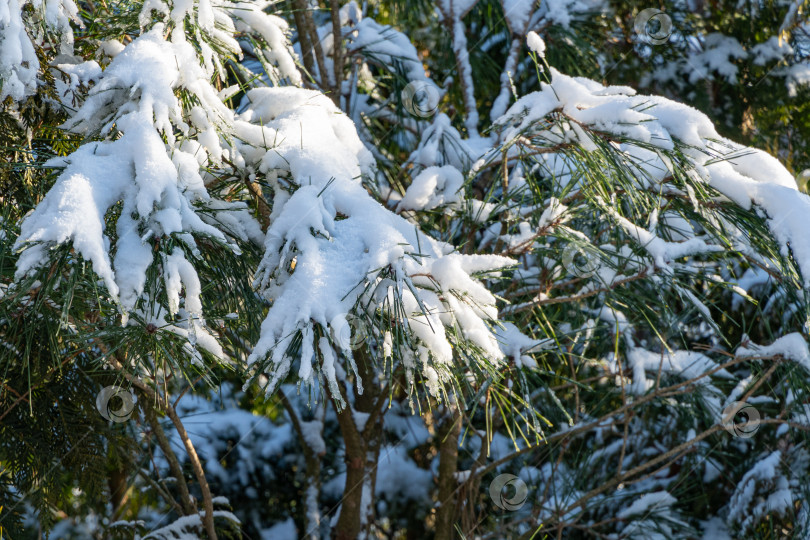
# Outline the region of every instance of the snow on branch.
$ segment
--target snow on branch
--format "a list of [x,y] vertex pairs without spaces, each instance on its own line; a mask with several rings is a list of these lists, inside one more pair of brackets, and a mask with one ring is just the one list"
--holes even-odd
[[35,51],[35,45],[41,45],[44,37],[42,31],[33,37],[28,35],[26,19],[33,16],[28,14],[24,15],[23,10],[29,4],[35,8],[34,13],[42,14],[34,16],[35,21],[58,35],[60,52],[70,55],[73,51],[73,33],[70,25],[71,21],[81,24],[76,4],[71,0],[5,0],[0,6],[0,102],[11,96],[15,103],[36,92],[40,63]]
[[[75,91],[79,83],[95,83],[61,128],[98,140],[86,143],[66,157],[51,159],[46,166],[62,169],[53,187],[29,217],[23,220],[15,248],[22,251],[17,264],[16,279],[29,275],[48,262],[51,247],[67,243],[91,263],[112,297],[118,301],[126,323],[128,314],[137,309],[138,301],[149,294],[145,290],[147,271],[154,264],[161,264],[171,316],[180,311],[181,290],[185,289],[183,309],[195,322],[188,336],[190,342],[202,337],[218,355],[221,351],[203,329],[199,279],[191,260],[199,254],[194,235],[227,245],[237,253],[233,239],[260,241],[263,235],[244,204],[212,199],[205,188],[203,167],[221,166],[224,161],[244,162],[229,141],[235,115],[210,81],[222,67],[219,54],[201,38],[197,43],[200,53],[186,38],[183,22],[190,15],[227,54],[241,52],[233,36],[235,25],[224,9],[205,0],[198,3],[176,3],[172,8],[161,2],[147,2],[141,12],[141,24],[149,23],[154,10],[170,15],[170,27],[160,21],[117,53],[103,72],[95,61],[62,66],[71,79],[69,87]],[[264,53],[275,58],[281,74],[295,81],[296,72],[284,38],[285,25],[251,5],[236,11],[240,30],[259,32],[271,47]],[[115,216],[115,233],[109,237],[107,227],[111,216]]]
[[[194,202],[209,200],[194,155],[179,147],[170,156],[160,134],[174,143],[173,124],[181,124],[188,131],[174,88],[181,87],[194,91],[203,100],[216,105],[220,115],[229,111],[218,101],[190,44],[165,42],[162,37],[163,28],[158,24],[154,29],[137,39],[114,59],[81,107],[65,126],[78,133],[109,133],[114,127],[121,135],[113,140],[86,143],[68,157],[51,160],[49,166],[65,168],[43,201],[23,223],[15,249],[26,248],[18,260],[16,276],[20,278],[46,263],[50,246],[70,241],[80,254],[90,261],[112,295],[119,298],[124,312],[131,311],[144,290],[147,269],[153,262],[151,239],[180,233],[193,251],[196,247],[187,233],[198,233],[226,243],[224,232],[202,221],[193,207]],[[122,206],[116,229],[116,242],[112,250],[105,229],[107,211],[120,202]],[[222,151],[211,143],[210,150]]]
[[[272,372],[267,391],[272,391],[290,371],[293,359],[288,350],[297,335],[302,335],[299,377],[306,382],[314,381],[313,358],[323,357],[323,371],[334,395],[337,383],[333,361],[336,353],[343,353],[351,362],[352,352],[348,346],[315,337],[346,324],[346,317],[363,297],[366,315],[372,316],[386,304],[400,303],[397,321],[418,339],[406,365],[411,379],[417,360],[432,392],[438,394],[440,384],[448,379],[448,367],[454,360],[453,346],[467,340],[493,363],[503,357],[487,321],[496,319],[495,297],[471,275],[500,269],[514,263],[511,259],[494,256],[470,256],[453,253],[453,247],[418,232],[414,225],[383,207],[368,194],[361,182],[364,176],[374,174],[374,161],[360,140],[350,119],[338,110],[330,100],[318,92],[293,88],[256,89],[248,93],[249,105],[237,124],[238,137],[253,147],[241,153],[258,161],[259,168],[279,189],[265,243],[266,253],[256,273],[256,284],[272,304],[262,327],[262,335],[249,360]],[[275,141],[274,146],[264,149],[265,141]],[[286,194],[281,185],[287,185],[293,193]]]
[[[744,209],[755,208],[767,221],[771,233],[780,244],[783,256],[792,255],[802,273],[805,287],[810,287],[810,243],[807,239],[805,217],[810,210],[810,197],[799,191],[794,177],[773,157],[763,151],[745,147],[720,136],[706,116],[693,108],[661,97],[636,95],[633,89],[626,87],[607,87],[586,78],[566,76],[551,68],[552,83],[542,83],[542,89],[521,98],[496,123],[500,130],[500,140],[507,145],[524,137],[542,137],[557,144],[574,141],[589,151],[597,148],[594,138],[604,137],[618,144],[618,148],[639,161],[636,173],[640,181],[658,183],[671,174],[672,164],[657,150],[682,152],[701,180]],[[548,121],[552,113],[561,114],[565,131],[560,133],[559,124]]]
[[806,370],[810,371],[810,350],[805,339],[797,331],[778,338],[770,345],[764,346],[755,344],[749,341],[746,336],[742,341],[746,344],[738,348],[735,354],[740,357],[760,357],[765,358],[769,357],[780,356],[785,359],[795,362],[800,365]]

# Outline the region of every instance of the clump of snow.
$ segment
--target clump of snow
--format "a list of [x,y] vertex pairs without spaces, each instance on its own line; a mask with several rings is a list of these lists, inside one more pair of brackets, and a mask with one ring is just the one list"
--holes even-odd
[[119,54],[124,50],[125,46],[120,41],[114,40],[107,40],[101,43],[101,48],[104,53],[111,58],[113,58]]
[[536,53],[541,58],[545,56],[546,45],[544,41],[538,34],[531,30],[527,35],[527,44],[530,50]]
[[758,461],[742,478],[737,485],[728,505],[728,513],[727,522],[736,525],[743,532],[758,523],[762,517],[768,514],[789,514],[793,509],[793,498],[790,479],[786,477],[782,470],[782,451],[776,450]]
[[266,8],[274,4],[274,0],[255,0],[248,2],[230,2],[226,4],[217,2],[217,5],[227,6],[228,12],[233,18],[235,30],[239,32],[254,32],[261,36],[267,46],[260,51],[266,61],[262,65],[263,69],[270,77],[272,82],[276,84],[285,79],[291,84],[299,86],[302,82],[302,77],[296,65],[296,60],[288,37],[289,26],[285,20],[280,17],[265,12]]
[[702,79],[707,78],[710,72],[714,72],[731,84],[735,84],[738,68],[733,61],[746,58],[748,54],[742,46],[735,38],[717,33],[711,33],[705,37],[705,41],[703,45],[703,50],[691,55],[689,62],[694,71],[690,75],[690,82],[695,83]]
[[503,323],[503,328],[498,328],[497,334],[503,354],[513,359],[517,367],[536,368],[537,364],[535,360],[528,355],[527,353],[536,352],[549,343],[548,341],[541,341],[532,339],[522,333],[513,323]]
[[736,352],[737,356],[744,357],[766,357],[777,356],[796,362],[810,373],[810,351],[806,340],[800,333],[794,332],[781,337],[775,340],[771,345],[763,346],[752,343],[739,347]]
[[704,522],[702,522],[703,532],[702,540],[733,540],[733,537],[731,536],[727,527],[722,519],[718,517],[714,517]]
[[780,60],[794,53],[793,49],[787,42],[782,40],[776,36],[772,36],[768,40],[753,47],[750,52],[753,57],[753,63],[762,66],[774,60]]
[[443,113],[438,113],[433,119],[432,123],[424,129],[419,142],[407,160],[406,164],[412,163],[416,166],[423,167],[451,165],[460,171],[465,171],[469,169],[474,158],[485,151],[473,147],[473,143],[478,142],[488,150],[492,142],[487,139],[480,139],[473,141],[469,139],[462,139],[461,135],[452,125],[449,117]]
[[502,0],[504,15],[510,29],[514,32],[522,32],[530,21],[534,4],[533,0]]
[[[168,525],[152,530],[145,538],[156,540],[159,539],[194,540],[198,538],[203,528],[203,522],[204,511],[198,514],[180,517]],[[226,519],[238,525],[240,522],[234,514],[228,511],[222,510],[214,510],[213,513],[214,518]]]
[[429,167],[420,172],[412,181],[398,206],[399,210],[429,210],[443,205],[460,203],[461,198],[459,192],[464,180],[462,175],[455,167],[449,166]]
[[591,0],[547,0],[540,3],[540,9],[539,14],[552,23],[559,25],[565,28],[569,28],[577,15],[581,13],[596,9],[600,6],[600,2]]
[[[43,29],[54,31],[58,34],[60,51],[64,54],[72,54],[73,40],[71,21],[81,24],[77,7],[73,0],[5,0],[0,6],[0,102],[10,95],[15,102],[22,100],[36,91],[37,81],[40,65],[35,50],[35,45],[41,45],[44,37]],[[35,23],[42,28],[33,36],[29,36],[24,19],[23,10],[29,3],[35,8]]]
[[677,351],[656,353],[639,347],[633,347],[627,353],[628,361],[633,372],[633,383],[631,387],[631,392],[641,395],[653,387],[654,381],[648,380],[646,373],[660,373],[676,375],[685,380],[697,379],[697,383],[709,391],[709,399],[715,400],[719,392],[709,382],[707,374],[712,373],[716,377],[729,379],[733,376],[726,369],[716,369],[719,367],[713,360],[699,352],[681,350]]
[[386,445],[380,451],[380,455],[375,488],[375,495],[384,497],[391,501],[403,498],[418,501],[422,501],[430,497],[430,492],[433,482],[433,478],[431,472],[418,467],[408,456],[405,447],[398,445]]
[[286,520],[275,524],[260,531],[261,539],[264,540],[298,540],[300,537],[294,521],[291,517]]
[[438,94],[439,88],[427,76],[421,60],[416,49],[408,37],[390,26],[382,25],[370,18],[365,17],[355,26],[349,46],[349,51],[361,50],[368,59],[387,66],[394,72],[402,71],[409,81],[421,81],[432,86]]
[[622,531],[622,536],[629,538],[647,538],[651,540],[667,540],[674,537],[672,525],[678,523],[679,519],[674,508],[677,499],[664,490],[650,493],[645,493],[630,506],[618,512],[617,517],[629,521]]
[[[229,245],[237,253],[233,239],[258,241],[264,236],[244,204],[211,199],[205,187],[203,167],[221,164],[225,159],[245,163],[227,137],[235,116],[209,81],[221,67],[218,58],[204,41],[197,42],[200,52],[175,28],[167,42],[163,23],[157,23],[126,46],[117,42],[105,42],[102,47],[112,59],[104,70],[94,61],[84,61],[67,53],[57,56],[58,67],[67,80],[56,82],[61,100],[68,106],[68,93],[79,94],[80,88],[93,85],[62,127],[73,132],[101,140],[86,143],[69,156],[48,161],[47,166],[62,169],[55,184],[35,210],[23,220],[15,248],[22,251],[17,263],[17,279],[32,273],[47,262],[51,246],[70,242],[79,254],[91,263],[112,297],[119,302],[125,321],[144,295],[147,269],[156,263],[162,266],[171,315],[182,311],[190,318],[186,332],[192,351],[200,338],[204,347],[218,355],[222,352],[204,328],[200,284],[193,263],[199,252],[193,235]],[[240,31],[256,31],[264,37],[282,75],[295,82],[297,73],[287,47],[284,22],[262,12],[258,3],[231,10],[228,6],[202,1],[194,13],[195,2],[177,3],[170,15],[177,22],[195,15],[202,26],[232,53],[240,50],[232,35],[237,29],[224,7],[239,15]],[[69,0],[49,0],[45,21],[59,29],[76,8]],[[122,209],[115,225],[115,238],[106,236],[108,212],[119,203]],[[142,22],[149,22],[153,10],[169,12],[162,2],[146,2],[141,14]],[[6,33],[0,58],[18,60],[20,48],[12,48]],[[1,20],[17,29],[19,13],[0,9]],[[185,105],[176,97],[181,90],[195,96],[194,105]],[[170,252],[163,249],[163,241],[171,236],[181,243]],[[13,93],[19,90],[13,81],[2,87]],[[0,74],[9,80],[0,61]]]
[[628,507],[620,511],[617,515],[617,518],[624,519],[641,514],[646,514],[669,507],[677,501],[672,495],[665,491],[650,493],[645,494],[635,501]]

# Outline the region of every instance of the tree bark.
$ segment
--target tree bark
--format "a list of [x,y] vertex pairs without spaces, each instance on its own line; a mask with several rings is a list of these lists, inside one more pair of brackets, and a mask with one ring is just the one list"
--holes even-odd
[[[362,528],[362,496],[365,471],[365,463],[366,445],[356,425],[350,404],[346,396],[343,397],[347,405],[341,410],[337,412],[339,426],[344,439],[345,449],[346,478],[340,512],[334,531],[335,540],[353,540],[358,537]],[[337,410],[337,405],[333,397],[332,401]]]
[[[299,32],[299,40],[301,43],[303,55],[304,42],[300,39],[305,34],[314,53],[318,68],[318,79],[315,80],[321,84],[321,89],[328,88],[331,75],[326,68],[325,60],[323,51],[315,25],[306,0],[293,0],[294,15]],[[311,71],[310,75],[314,77],[315,73]],[[297,17],[300,13],[300,19]],[[314,65],[310,67],[314,68]]]
[[291,9],[298,34],[298,38],[301,49],[302,61],[309,76],[314,78],[314,70],[312,45],[309,39],[309,35],[304,14],[307,6],[299,0],[292,0],[291,5]]
[[[368,526],[371,520],[377,463],[379,455],[383,416],[374,412],[381,405],[379,397],[383,393],[375,378],[376,374],[370,358],[363,348],[355,351],[357,369],[365,392],[356,397],[353,409],[346,391],[342,390],[345,407],[338,412],[334,396],[330,396],[337,412],[338,421],[345,444],[346,482],[341,503],[341,510],[334,532],[335,540],[354,540],[359,536],[364,526]],[[369,485],[368,515],[363,523],[363,495],[365,485]],[[362,431],[358,428],[353,411],[369,415]]]
[[[301,420],[296,410],[282,389],[279,393],[282,403],[290,418],[294,428],[297,433],[304,452],[307,484],[305,522],[306,531],[302,538],[307,538],[311,540],[317,540],[321,537],[320,532],[320,515],[311,515],[311,507],[313,503],[317,505],[320,488],[321,455],[317,454],[309,444],[305,435]],[[315,490],[314,495],[310,491]],[[310,500],[314,496],[315,500]]]
[[205,513],[203,520],[204,526],[208,535],[211,540],[217,540],[214,523],[213,506],[211,493],[201,463],[194,447],[179,417],[173,407],[167,403],[166,412],[176,429],[185,447],[194,472],[201,489]]
[[341,106],[341,99],[343,71],[342,46],[342,27],[340,22],[339,5],[339,0],[330,0],[330,6],[333,35],[333,53],[334,75],[334,83],[332,99],[339,109]]
[[458,441],[461,430],[461,417],[456,404],[448,404],[447,416],[442,423],[439,434],[440,440],[438,478],[438,503],[435,540],[449,540],[454,538],[454,525],[456,510],[456,495],[458,484],[456,476],[458,461]]
[[149,402],[147,397],[143,402],[142,408],[155,436],[156,440],[168,463],[171,474],[175,477],[178,490],[180,494],[180,506],[185,516],[193,515],[197,512],[194,504],[193,504],[183,472],[178,460],[168,440],[162,427],[156,417],[154,410]]
[[116,515],[121,511],[123,506],[127,499],[126,495],[128,490],[127,481],[127,475],[122,465],[119,465],[109,470],[107,477],[107,481],[114,513]]

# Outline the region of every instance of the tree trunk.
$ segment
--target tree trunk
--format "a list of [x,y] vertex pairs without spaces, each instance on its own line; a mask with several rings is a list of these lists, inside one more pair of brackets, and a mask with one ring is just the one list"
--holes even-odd
[[[382,394],[371,359],[362,348],[355,352],[355,358],[364,393],[355,398],[354,410],[366,416],[367,421],[362,430],[359,429],[347,395],[343,396],[346,405],[338,414],[338,420],[345,443],[346,482],[337,524],[334,530],[334,535],[337,540],[355,540],[360,534],[364,527],[370,524],[373,505],[374,486],[382,427],[382,415],[374,412],[381,406],[380,398]],[[364,509],[363,493],[367,486],[369,491]]]
[[342,37],[342,29],[339,12],[340,9],[339,0],[330,0],[330,7],[333,37],[333,49],[334,85],[331,97],[336,106],[340,109],[341,105],[342,80],[343,76]]
[[438,486],[438,503],[435,540],[449,540],[454,538],[454,525],[456,509],[456,498],[458,483],[456,476],[458,461],[458,441],[461,430],[461,418],[457,405],[451,403],[448,407],[448,414],[442,423],[439,433],[440,446],[439,451]]
[[365,463],[366,445],[357,427],[351,410],[351,406],[347,401],[346,406],[338,414],[338,420],[345,444],[346,481],[342,498],[340,514],[334,532],[336,540],[354,540],[359,536],[362,526],[361,514],[362,510],[362,496],[365,471]]
[[108,472],[107,481],[114,513],[117,514],[126,500],[126,496],[128,488],[127,481],[127,475],[122,465],[118,465]]
[[320,487],[321,458],[323,454],[318,454],[308,441],[305,435],[303,423],[296,410],[282,389],[279,394],[283,405],[289,416],[297,433],[304,453],[306,470],[306,482],[307,488],[305,496],[305,523],[306,531],[302,537],[312,540],[318,540],[320,536],[321,518],[318,506]]

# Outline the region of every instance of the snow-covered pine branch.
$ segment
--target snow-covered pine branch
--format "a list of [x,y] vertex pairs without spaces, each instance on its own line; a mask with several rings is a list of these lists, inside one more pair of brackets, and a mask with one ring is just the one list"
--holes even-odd
[[[302,335],[299,377],[310,384],[313,380],[315,358],[334,396],[339,396],[335,360],[341,352],[353,364],[353,353],[347,342],[340,343],[336,336],[347,323],[346,316],[357,308],[364,318],[381,320],[390,329],[400,328],[417,339],[398,349],[413,384],[413,370],[418,370],[434,395],[439,396],[439,385],[449,380],[454,357],[453,349],[468,341],[494,364],[502,355],[489,325],[498,317],[494,297],[470,275],[509,267],[514,261],[504,257],[457,254],[451,246],[424,235],[414,225],[382,206],[365,191],[362,179],[376,174],[373,158],[357,136],[353,124],[328,98],[313,91],[288,88],[251,90],[247,96],[249,102],[236,127],[237,136],[252,147],[241,151],[272,184],[276,195],[265,242],[265,254],[257,272],[256,283],[272,303],[250,362],[266,365],[272,376],[266,390],[271,393],[289,372],[292,362],[290,348],[299,331]],[[262,361],[270,352],[270,364]],[[335,339],[328,339],[330,327]]]
[[[353,365],[352,351],[345,345],[330,344],[314,331],[342,325],[364,292],[367,316],[376,317],[376,310],[387,304],[391,325],[417,338],[401,348],[412,383],[415,370],[426,380],[433,395],[451,378],[452,347],[469,343],[493,363],[502,357],[490,325],[497,317],[494,297],[471,275],[503,268],[513,261],[495,256],[466,256],[431,238],[372,199],[361,180],[375,175],[373,157],[358,139],[353,123],[320,93],[291,87],[248,91],[244,111],[237,115],[222,102],[227,90],[219,92],[209,82],[218,72],[221,76],[225,54],[238,54],[230,8],[244,29],[250,25],[281,50],[273,52],[281,60],[288,58],[276,20],[245,7],[203,3],[171,9],[163,3],[145,4],[139,19],[146,25],[155,11],[168,16],[170,25],[158,22],[118,53],[103,71],[95,62],[66,66],[75,91],[79,83],[92,85],[81,105],[65,122],[64,129],[101,140],[88,142],[67,157],[48,162],[53,167],[65,168],[36,211],[23,222],[16,248],[24,250],[18,262],[18,279],[47,263],[51,246],[68,242],[91,263],[112,297],[119,299],[124,322],[142,298],[156,298],[158,291],[146,291],[147,273],[154,264],[162,269],[169,317],[178,313],[183,289],[183,312],[192,326],[189,338],[222,357],[221,348],[206,329],[200,300],[201,285],[193,264],[198,251],[195,235],[238,248],[233,242],[259,239],[258,227],[246,213],[244,204],[211,199],[204,184],[209,181],[205,168],[221,168],[226,164],[264,176],[273,189],[273,209],[264,242],[266,252],[255,282],[272,304],[250,362],[258,362],[272,373],[269,394],[288,373],[292,359],[288,345],[300,331],[304,336],[298,376],[308,384],[323,360],[323,372],[335,396],[339,396],[334,361],[342,352]],[[186,38],[182,23],[189,18],[226,49],[220,54],[200,38],[200,55]],[[110,209],[121,204],[113,241],[104,230]],[[295,258],[295,273],[287,270]]]
[[39,73],[41,67],[35,48],[43,45],[46,39],[51,43],[58,42],[60,54],[72,54],[74,38],[71,23],[81,24],[77,7],[73,0],[7,0],[0,8],[0,78],[0,102],[10,96],[16,102],[36,93]]

